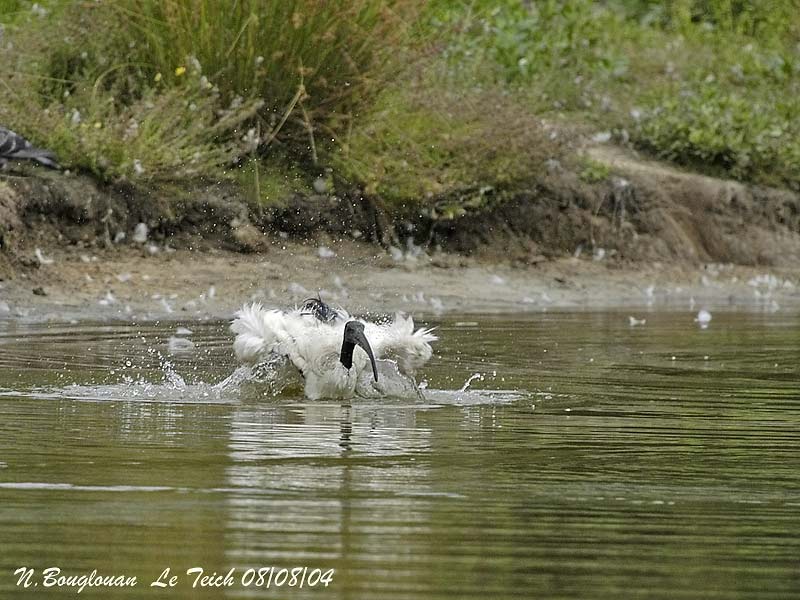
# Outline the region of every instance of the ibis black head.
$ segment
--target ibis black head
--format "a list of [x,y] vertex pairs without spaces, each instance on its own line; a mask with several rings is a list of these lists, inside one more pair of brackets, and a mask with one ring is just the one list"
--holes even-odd
[[352,366],[352,361],[354,349],[356,345],[360,346],[367,354],[371,363],[374,379],[377,383],[378,377],[377,366],[372,349],[364,333],[364,324],[357,321],[348,321],[345,326],[343,338],[343,342],[340,355],[340,362],[348,371]]
[[337,311],[329,305],[325,303],[319,298],[308,298],[303,303],[301,307],[301,314],[308,315],[312,315],[321,322],[328,323],[334,321],[338,315]]

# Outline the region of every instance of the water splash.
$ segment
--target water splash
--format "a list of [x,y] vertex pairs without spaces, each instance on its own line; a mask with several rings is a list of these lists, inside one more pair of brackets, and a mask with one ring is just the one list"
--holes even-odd
[[429,405],[444,406],[448,405],[455,406],[471,406],[505,404],[518,402],[530,397],[528,392],[510,389],[470,389],[466,390],[426,390],[425,399]]
[[[0,396],[29,397],[109,402],[122,401],[183,404],[257,402],[280,397],[293,402],[303,395],[303,379],[286,357],[275,355],[256,365],[239,366],[223,379],[215,381],[187,381],[178,369],[167,351],[173,352],[175,340],[189,341],[172,335],[166,343],[150,344],[146,346],[144,361],[125,357],[120,365],[109,371],[111,378],[58,386],[44,386],[25,389],[0,389]],[[419,385],[414,379],[401,373],[395,362],[382,359],[379,363],[379,381],[374,383],[370,372],[357,386],[354,402],[377,401],[381,402],[412,401],[418,408],[461,404],[470,405],[503,402],[516,399],[518,394],[501,390],[470,390],[470,386],[474,380],[485,381],[485,375],[474,373],[459,390],[430,389],[426,380]]]
[[469,389],[472,382],[476,380],[483,381],[485,376],[481,373],[475,373],[467,379],[462,387],[458,392],[465,392]]
[[421,400],[425,399],[420,387],[413,378],[400,372],[397,364],[394,360],[382,359],[375,362],[378,372],[378,381],[374,381],[371,371],[363,373],[356,386],[356,396],[363,398],[391,398]]
[[296,370],[292,369],[289,360],[285,356],[273,355],[266,360],[255,365],[246,365],[240,366],[226,378],[212,387],[219,393],[238,393],[252,383],[267,395],[276,396],[297,382],[299,378]]

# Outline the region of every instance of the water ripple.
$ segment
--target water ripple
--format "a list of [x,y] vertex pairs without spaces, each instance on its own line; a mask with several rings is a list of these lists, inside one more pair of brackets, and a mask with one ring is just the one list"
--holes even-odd
[[[520,317],[473,315],[438,322],[441,341],[426,376],[425,398],[309,402],[290,387],[278,394],[245,380],[219,387],[235,370],[225,323],[188,323],[194,348],[172,356],[168,343],[178,324],[3,326],[0,337],[0,573],[10,573],[20,565],[59,564],[79,572],[132,570],[152,580],[164,567],[200,564],[211,570],[275,564],[306,564],[337,569],[329,594],[350,598],[658,597],[669,598],[782,598],[796,596],[800,495],[800,320],[797,316],[715,312],[710,328],[700,331],[688,313],[650,313],[646,325],[630,329],[624,313],[551,313]],[[0,575],[0,597],[12,597],[18,592],[8,576]],[[259,597],[263,590],[222,590],[222,597]],[[293,597],[319,597],[318,590],[297,590]]]

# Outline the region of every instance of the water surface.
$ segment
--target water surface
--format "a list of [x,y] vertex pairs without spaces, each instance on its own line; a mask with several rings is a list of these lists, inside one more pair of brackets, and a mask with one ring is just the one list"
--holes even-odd
[[[86,590],[80,595],[101,598],[195,597],[185,570],[198,566],[221,573],[235,567],[235,586],[205,592],[208,597],[421,598],[632,598],[783,598],[800,595],[800,318],[794,315],[716,312],[709,328],[701,331],[688,313],[648,313],[646,326],[629,327],[627,313],[548,313],[515,317],[468,315],[438,320],[438,355],[426,371],[426,400],[309,402],[292,392],[274,397],[258,384],[215,389],[234,369],[226,323],[27,325],[0,322],[0,597],[34,597],[17,587],[13,571],[24,565],[36,570],[58,565],[65,574],[137,575],[136,588]],[[336,569],[329,587],[259,590],[240,581],[247,569],[273,566]],[[172,591],[154,590],[148,586],[167,567],[181,579]],[[179,326],[190,327],[193,347],[167,346]],[[35,597],[75,594],[37,586]]]

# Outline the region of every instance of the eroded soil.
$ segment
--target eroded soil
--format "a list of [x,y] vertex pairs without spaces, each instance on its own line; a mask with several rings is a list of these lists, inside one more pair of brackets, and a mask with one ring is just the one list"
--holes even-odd
[[[423,213],[395,217],[378,200],[357,195],[290,198],[276,206],[253,208],[231,187],[201,184],[192,189],[144,191],[126,187],[102,188],[84,176],[36,172],[0,174],[0,317],[39,319],[228,317],[245,301],[258,300],[271,305],[286,305],[318,293],[355,311],[411,311],[421,313],[548,310],[556,308],[663,307],[691,311],[702,307],[737,306],[761,310],[787,310],[800,302],[800,199],[794,192],[756,187],[689,173],[644,160],[612,147],[586,148],[591,159],[609,165],[609,179],[590,184],[560,165],[515,193],[444,221]],[[135,230],[142,223],[148,226],[146,239],[136,239]]]

